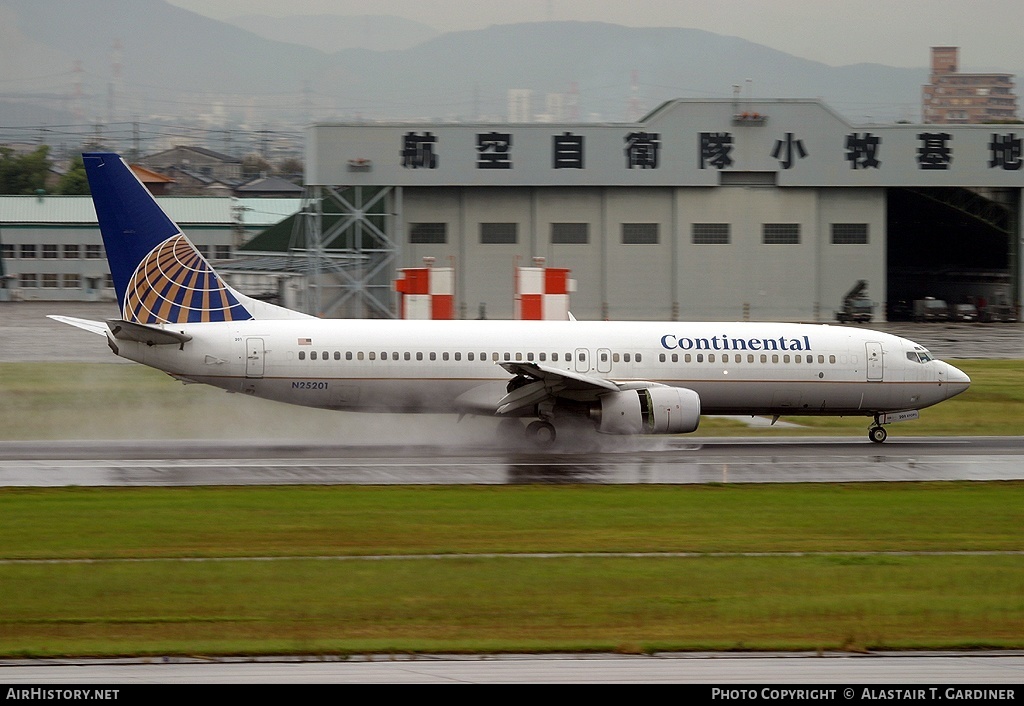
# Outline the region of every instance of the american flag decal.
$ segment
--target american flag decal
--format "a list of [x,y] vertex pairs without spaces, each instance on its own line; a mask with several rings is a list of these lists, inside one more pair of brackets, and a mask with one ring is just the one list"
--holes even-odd
[[128,321],[149,324],[250,320],[252,316],[237,300],[208,263],[185,236],[179,233],[158,245],[139,264],[128,284],[122,315]]
[[298,341],[298,345],[303,346],[313,345],[312,344],[311,338],[299,338]]

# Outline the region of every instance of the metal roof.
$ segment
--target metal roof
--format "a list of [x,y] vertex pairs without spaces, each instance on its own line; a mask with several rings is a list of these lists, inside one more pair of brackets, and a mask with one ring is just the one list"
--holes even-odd
[[325,270],[350,269],[361,266],[365,266],[370,259],[368,256],[346,253],[323,257],[308,258],[306,251],[297,251],[289,255],[276,255],[270,254],[239,257],[229,260],[217,260],[217,272],[240,274],[293,274],[308,275],[313,272],[321,272]]
[[[276,224],[299,210],[302,203],[301,198],[248,198],[214,197],[156,197],[156,201],[178,225],[215,225],[232,226],[235,221],[232,211],[237,208],[241,209],[242,221],[248,228],[262,228]],[[47,195],[42,197],[34,196],[0,196],[0,226],[16,225],[96,224],[97,220],[91,198],[87,196],[57,196]]]

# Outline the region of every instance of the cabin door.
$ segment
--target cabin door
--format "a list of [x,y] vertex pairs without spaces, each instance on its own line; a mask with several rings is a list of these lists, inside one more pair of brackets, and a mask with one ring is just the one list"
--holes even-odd
[[264,360],[265,354],[264,339],[260,338],[246,338],[246,378],[262,378],[264,374]]
[[866,342],[867,376],[867,381],[882,381],[884,372],[883,354],[882,345],[877,342]]

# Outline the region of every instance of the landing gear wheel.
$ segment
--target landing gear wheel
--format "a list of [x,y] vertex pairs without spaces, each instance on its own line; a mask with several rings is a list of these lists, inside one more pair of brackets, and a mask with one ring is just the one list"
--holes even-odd
[[556,436],[556,432],[554,427],[551,423],[544,421],[534,421],[527,426],[526,433],[529,439],[540,446],[549,446],[554,443]]
[[872,426],[869,430],[869,438],[872,442],[881,443],[885,441],[887,437],[887,433],[883,426]]

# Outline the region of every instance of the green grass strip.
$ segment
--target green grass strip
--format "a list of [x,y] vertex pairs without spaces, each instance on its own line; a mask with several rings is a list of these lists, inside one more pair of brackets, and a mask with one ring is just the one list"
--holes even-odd
[[1024,558],[1017,556],[884,557],[577,558],[537,559],[511,558],[365,561],[234,562],[71,565],[0,565],[0,654],[11,656],[155,654],[250,654],[398,652],[506,652],[812,649],[1024,648]]
[[[1024,483],[961,483],[586,487],[582,486],[6,489],[0,495],[0,656],[414,652],[502,652],[815,649],[1024,648]],[[608,552],[685,552],[727,552],[727,556],[606,556]],[[813,555],[745,556],[739,552],[827,552]],[[377,559],[368,556],[397,554],[453,556]],[[834,553],[836,552],[945,552],[925,555]],[[180,557],[222,557],[234,560],[182,561]],[[551,557],[522,556],[526,552],[549,552]],[[558,556],[579,551],[593,556]]]
[[0,489],[0,559],[292,556],[521,552],[1024,551],[1024,482],[900,483],[641,486],[370,486]]

